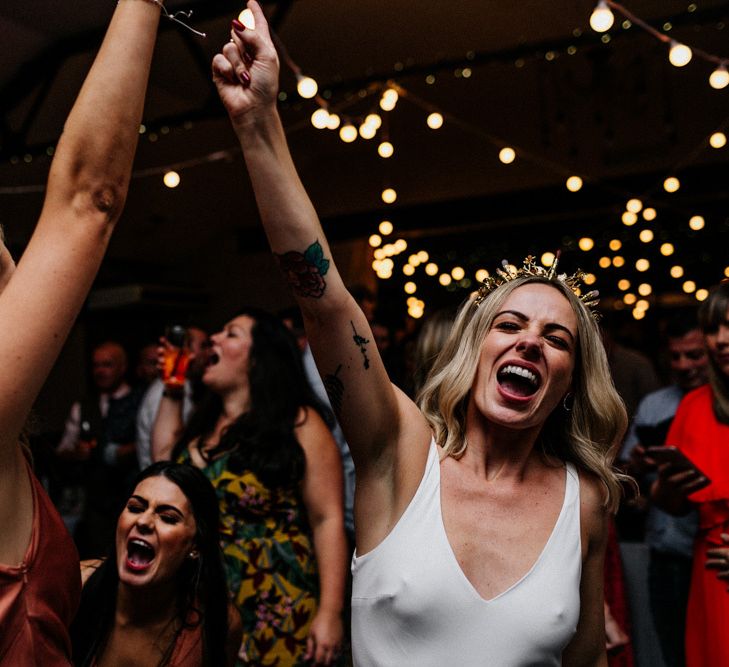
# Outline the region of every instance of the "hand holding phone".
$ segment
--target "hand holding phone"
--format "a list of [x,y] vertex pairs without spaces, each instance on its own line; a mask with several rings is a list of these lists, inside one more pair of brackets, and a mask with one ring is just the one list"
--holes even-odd
[[663,481],[669,481],[672,485],[680,487],[680,491],[686,495],[707,487],[711,482],[710,478],[706,475],[682,452],[674,446],[647,447],[644,454],[659,465],[659,475]]

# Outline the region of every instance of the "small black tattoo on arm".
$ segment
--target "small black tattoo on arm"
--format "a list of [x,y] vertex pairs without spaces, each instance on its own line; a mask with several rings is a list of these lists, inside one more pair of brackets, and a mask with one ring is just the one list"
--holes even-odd
[[341,414],[344,390],[344,386],[338,375],[342,367],[341,363],[337,368],[334,374],[329,374],[323,377],[323,383],[335,415],[339,418]]
[[326,287],[324,277],[328,271],[331,262],[324,258],[322,246],[317,240],[303,252],[290,251],[281,255],[275,254],[281,269],[284,273],[287,281],[297,295],[304,297],[319,298],[324,294]]
[[352,327],[353,333],[353,339],[355,343],[359,348],[364,360],[364,368],[368,370],[370,363],[369,359],[367,355],[366,345],[371,341],[363,337],[358,334],[352,321],[349,321]]

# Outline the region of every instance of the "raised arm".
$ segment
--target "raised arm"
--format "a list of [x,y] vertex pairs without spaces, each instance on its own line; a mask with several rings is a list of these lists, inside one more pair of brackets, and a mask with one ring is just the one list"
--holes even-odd
[[[234,20],[231,40],[213,60],[214,78],[243,150],[264,227],[272,249],[301,307],[309,340],[333,407],[342,425],[357,468],[358,497],[367,496],[370,512],[389,511],[403,491],[409,502],[411,476],[419,481],[424,465],[429,437],[428,426],[414,404],[391,385],[377,350],[366,318],[344,286],[333,260],[316,213],[295,170],[276,108],[278,77],[278,58],[262,11],[254,0],[247,3],[255,16],[256,30],[246,29]],[[398,466],[406,457],[410,468],[405,474]],[[370,500],[385,503],[379,507],[372,506]]]
[[[68,118],[51,167],[44,206],[35,231],[12,277],[0,295],[0,417],[0,508],[13,507],[14,495],[21,487],[29,492],[17,446],[18,437],[31,406],[47,376],[83,303],[102,258],[115,223],[119,217],[126,197],[160,11],[160,7],[144,0],[122,0],[118,5],[100,51]],[[12,519],[0,509],[0,521]]]

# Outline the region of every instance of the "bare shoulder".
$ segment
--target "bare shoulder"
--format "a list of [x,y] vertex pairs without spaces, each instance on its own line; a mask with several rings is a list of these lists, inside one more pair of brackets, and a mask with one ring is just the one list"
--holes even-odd
[[336,444],[329,428],[324,420],[317,410],[310,406],[304,406],[299,409],[295,430],[296,437],[305,453],[311,453],[332,448],[336,449]]
[[82,582],[82,586],[86,584],[87,581],[91,576],[100,566],[104,561],[104,559],[88,559],[80,562],[80,569]]
[[579,469],[580,491],[580,518],[583,538],[588,538],[585,547],[601,545],[606,541],[608,521],[610,515],[606,505],[607,491],[604,483],[595,474]]

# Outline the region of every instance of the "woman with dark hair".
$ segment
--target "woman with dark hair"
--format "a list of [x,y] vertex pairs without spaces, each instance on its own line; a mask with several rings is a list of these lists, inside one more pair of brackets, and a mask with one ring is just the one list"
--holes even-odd
[[321,415],[318,402],[306,380],[299,351],[291,334],[277,318],[257,309],[245,309],[211,337],[210,361],[201,380],[210,391],[183,432],[179,397],[172,386],[166,389],[152,434],[152,453],[156,460],[171,458],[189,462],[203,471],[216,488],[221,510],[220,536],[229,589],[243,620],[244,638],[239,658],[243,664],[294,666],[310,660],[328,665],[334,661],[342,639],[341,614],[346,567],[346,540],[344,532],[342,467],[338,449]]
[[[729,551],[724,547],[729,528],[729,282],[725,282],[712,291],[699,308],[699,324],[703,331],[709,359],[709,383],[688,393],[680,403],[666,440],[666,445],[678,447],[696,467],[663,463],[658,468],[658,478],[652,490],[653,499],[660,508],[680,516],[696,507],[699,512],[699,529],[695,542],[689,598],[686,616],[685,646],[687,667],[699,667],[705,665],[729,665],[729,647],[724,638],[729,621],[729,596],[726,591],[725,580],[729,578]],[[712,569],[719,570],[717,577]]]
[[[22,444],[22,429],[33,403],[49,373],[86,298],[116,224],[124,207],[144,104],[144,97],[163,1],[123,0],[116,5],[105,39],[64,126],[52,162],[39,221],[16,269],[0,237],[0,422],[0,664],[9,665],[68,665],[71,657],[68,628],[76,610],[80,593],[78,555],[59,515],[31,470],[30,456]],[[57,3],[60,13],[74,12],[73,2]]]
[[137,478],[135,487],[118,519],[114,547],[106,560],[85,561],[81,564],[84,586],[79,611],[71,630],[75,665],[79,666],[129,664],[139,666],[211,667],[234,664],[241,637],[240,619],[234,608],[229,615],[226,582],[217,536],[218,518],[217,497],[207,478],[195,467],[160,461],[145,469]]

